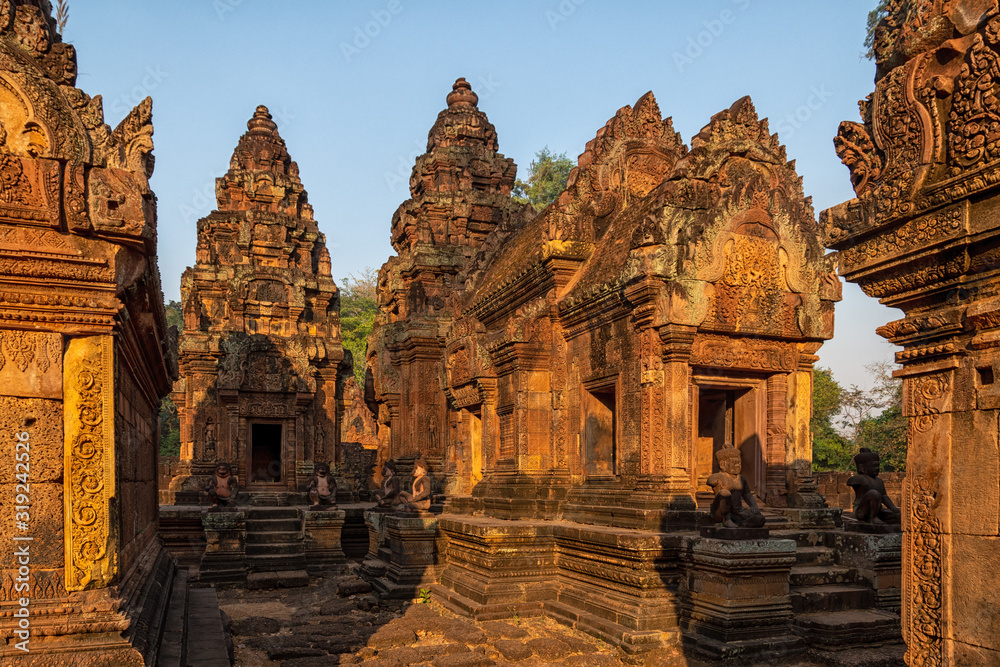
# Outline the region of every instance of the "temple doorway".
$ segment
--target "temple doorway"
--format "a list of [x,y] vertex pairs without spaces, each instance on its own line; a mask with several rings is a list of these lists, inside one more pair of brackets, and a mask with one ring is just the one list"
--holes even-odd
[[595,383],[584,384],[581,403],[583,423],[581,442],[585,473],[589,479],[613,478],[616,474],[616,433],[617,429],[616,402],[616,386],[613,378]]
[[249,484],[267,484],[280,483],[282,479],[282,439],[283,431],[281,423],[268,423],[252,423],[250,429],[250,451]]
[[750,386],[698,386],[695,430],[696,466],[699,504],[711,501],[712,495],[707,483],[708,476],[719,470],[714,454],[724,446],[733,446],[740,450],[743,466],[742,473],[759,499],[763,499],[765,492],[766,466],[763,454],[762,444],[765,440],[764,426],[766,422],[765,390],[761,382],[752,381],[739,383]]

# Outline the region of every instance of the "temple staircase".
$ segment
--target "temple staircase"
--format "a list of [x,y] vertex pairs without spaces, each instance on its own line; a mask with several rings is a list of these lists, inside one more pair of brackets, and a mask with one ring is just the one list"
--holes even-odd
[[840,563],[842,556],[841,550],[828,545],[835,531],[812,531],[778,530],[771,533],[772,537],[792,539],[797,543],[796,560],[790,575],[790,595],[794,615],[793,629],[811,648],[822,651],[839,651],[883,645],[897,645],[901,643],[900,618],[896,609],[878,607],[876,590],[855,568]]
[[247,507],[246,534],[247,585],[249,589],[264,588],[306,586],[309,582],[306,566],[306,556],[304,538],[304,519],[300,510],[293,507],[272,507]]

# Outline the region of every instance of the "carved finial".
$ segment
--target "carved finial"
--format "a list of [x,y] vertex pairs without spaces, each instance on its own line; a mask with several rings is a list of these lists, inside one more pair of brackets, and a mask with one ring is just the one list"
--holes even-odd
[[253,116],[248,122],[247,126],[249,130],[262,129],[273,131],[277,129],[277,125],[273,122],[272,117],[267,107],[263,105],[259,105],[256,110]]
[[478,103],[478,95],[471,90],[471,86],[464,77],[459,77],[453,85],[453,91],[449,93],[446,99],[448,106],[451,107],[461,104],[467,104],[476,107]]

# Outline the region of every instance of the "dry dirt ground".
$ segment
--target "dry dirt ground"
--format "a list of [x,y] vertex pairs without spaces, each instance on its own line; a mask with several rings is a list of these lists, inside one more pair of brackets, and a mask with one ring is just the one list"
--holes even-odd
[[[475,667],[498,666],[537,667],[616,667],[627,664],[618,648],[545,618],[536,617],[480,622],[453,614],[434,601],[380,601],[364,582],[352,576],[315,580],[306,588],[252,591],[239,589],[219,590],[219,602],[234,643],[237,667],[313,667],[333,665],[364,665],[370,667]],[[695,666],[675,653],[664,650],[647,656],[641,664],[668,667],[675,665]]]

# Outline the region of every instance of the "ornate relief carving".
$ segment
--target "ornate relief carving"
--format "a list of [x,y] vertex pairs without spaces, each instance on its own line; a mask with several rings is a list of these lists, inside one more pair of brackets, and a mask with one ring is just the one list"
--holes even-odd
[[65,456],[64,469],[66,576],[66,590],[73,591],[107,587],[117,574],[118,545],[115,525],[111,510],[116,485],[113,396],[113,339],[109,336],[70,339],[64,364]]
[[152,211],[152,205],[148,191],[136,176],[129,172],[113,169],[92,168],[89,174],[89,201],[93,228],[99,232],[135,237],[146,236],[152,239],[153,232],[151,228],[155,215]]
[[766,239],[736,234],[726,243],[726,260],[724,272],[716,287],[716,319],[721,323],[729,324],[738,329],[761,329],[772,328],[776,323],[780,329],[782,325],[778,316],[783,301],[781,275],[779,269],[777,248],[774,243]]
[[839,255],[840,266],[845,270],[854,270],[876,260],[881,261],[898,255],[911,249],[923,247],[935,242],[961,235],[967,230],[969,206],[967,200],[941,211],[914,219],[904,224],[893,232],[881,234],[845,249]]
[[[956,176],[985,162],[989,162],[1000,158],[1000,144],[996,138],[1000,132],[1000,103],[996,100],[1000,90],[1000,59],[991,46],[995,46],[1000,21],[994,19],[982,34],[975,34],[959,76],[955,81],[949,120],[948,148],[949,154],[949,176]],[[985,43],[984,36],[990,43],[990,47]]]
[[465,408],[476,405],[481,404],[483,400],[478,387],[476,384],[470,384],[451,389],[452,400],[456,408]]
[[913,667],[937,667],[944,664],[944,653],[942,608],[944,603],[941,582],[945,578],[941,521],[935,515],[937,496],[928,480],[921,475],[909,474],[904,482],[907,496],[903,506],[909,508],[909,519],[904,538],[908,546],[904,564],[904,586],[906,597],[903,607],[904,620],[903,625],[904,639],[907,645],[906,662]]
[[61,364],[62,350],[55,347],[59,338],[58,334],[38,333],[25,331],[7,330],[0,332],[0,371],[6,366],[6,361],[10,360],[13,366],[23,373],[27,370],[29,365],[33,362],[38,371],[43,374],[47,372],[52,364]]
[[516,453],[516,446],[514,434],[514,421],[512,412],[507,412],[498,415],[499,419],[499,437],[500,435],[499,459],[513,459]]
[[950,374],[925,375],[907,379],[907,396],[909,400],[909,407],[910,425],[916,432],[925,433],[933,428],[939,415],[949,409],[951,399],[952,385]]
[[17,224],[41,224],[55,227],[59,226],[59,200],[60,180],[59,163],[53,160],[37,160],[9,155],[0,155],[0,221],[8,221]]
[[739,368],[749,370],[766,370],[780,372],[789,372],[796,369],[799,354],[794,344],[785,344],[765,341],[704,334],[698,334],[692,347],[691,360],[692,365],[728,368]]

